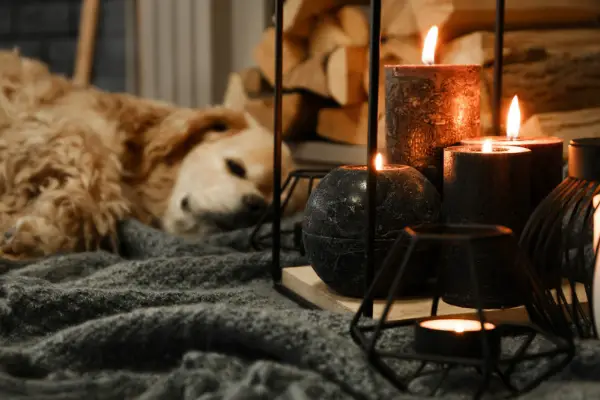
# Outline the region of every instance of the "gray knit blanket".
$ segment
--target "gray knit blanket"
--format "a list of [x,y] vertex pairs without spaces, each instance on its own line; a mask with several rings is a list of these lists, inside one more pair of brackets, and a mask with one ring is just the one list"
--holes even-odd
[[[408,392],[400,391],[374,369],[348,335],[351,315],[303,309],[274,290],[269,277],[270,252],[253,252],[248,245],[248,231],[237,231],[194,242],[175,238],[130,220],[121,226],[122,256],[101,252],[61,255],[29,263],[1,261],[0,320],[0,399],[142,399],[146,400],[273,399],[423,399],[435,382],[426,378],[413,381]],[[523,397],[541,399],[600,399],[600,341],[579,342],[576,359],[560,373]],[[469,398],[478,379],[475,372],[465,370],[454,375],[437,394],[450,399]],[[384,340],[397,345],[409,342],[411,330],[401,329],[386,336]],[[306,263],[298,254],[283,252],[283,264],[290,266]],[[540,363],[528,365],[522,372],[524,378],[545,366]],[[414,367],[401,362],[394,367],[399,374],[409,373]],[[506,395],[499,391],[492,396]]]

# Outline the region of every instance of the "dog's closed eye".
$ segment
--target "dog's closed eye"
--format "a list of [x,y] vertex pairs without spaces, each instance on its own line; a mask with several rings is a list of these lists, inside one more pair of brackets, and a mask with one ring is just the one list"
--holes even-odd
[[224,132],[228,130],[228,126],[224,123],[216,123],[210,127],[212,131],[220,132]]
[[226,159],[226,164],[227,168],[231,174],[232,174],[243,179],[245,179],[247,175],[246,169],[243,164],[238,161],[230,159]]

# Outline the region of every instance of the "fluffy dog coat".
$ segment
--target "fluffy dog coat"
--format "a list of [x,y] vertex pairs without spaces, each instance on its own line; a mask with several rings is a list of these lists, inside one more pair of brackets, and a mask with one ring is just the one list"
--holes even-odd
[[[4,233],[1,245],[2,255],[17,258],[37,257],[58,252],[94,250],[106,244],[116,251],[116,223],[122,219],[132,217],[148,224],[156,223],[170,231],[194,232],[184,222],[186,217],[196,221],[194,215],[180,215],[185,191],[191,190],[188,176],[202,174],[202,159],[188,160],[195,149],[232,137],[250,129],[243,114],[217,107],[201,110],[181,108],[124,94],[106,93],[93,88],[77,89],[67,79],[50,73],[45,65],[12,52],[0,52],[0,228]],[[267,168],[258,175],[244,178],[257,180],[250,185],[269,202],[272,187]],[[178,184],[182,163],[197,167],[197,172],[191,166],[183,183]],[[286,152],[286,173],[291,169]],[[261,163],[269,162],[262,155]],[[186,211],[191,207],[186,199]],[[179,189],[174,196],[176,185]]]

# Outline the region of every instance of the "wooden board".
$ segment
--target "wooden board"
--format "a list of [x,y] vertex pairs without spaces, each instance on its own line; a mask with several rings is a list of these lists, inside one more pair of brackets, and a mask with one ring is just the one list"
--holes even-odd
[[[501,115],[507,115],[510,103],[515,94],[519,96],[522,118],[526,119],[535,114],[554,112],[579,110],[585,108],[600,107],[600,48],[599,44],[583,47],[572,47],[556,53],[548,52],[537,61],[507,64],[503,68],[503,94]],[[493,80],[493,67],[485,69],[490,90]]]
[[[474,31],[493,31],[495,26],[496,0],[408,0],[412,7],[405,9],[414,15],[419,32],[426,33],[431,26],[435,25],[439,27],[443,42]],[[506,30],[531,29],[549,27],[580,27],[585,25],[592,26],[600,14],[600,3],[596,0],[521,0],[506,2],[505,17]]]
[[[550,55],[559,55],[565,53],[572,53],[574,48],[583,50],[588,47],[597,47],[600,42],[600,29],[593,29],[565,29],[509,31],[505,33],[503,55],[504,65],[541,61]],[[494,47],[495,36],[493,32],[476,32],[460,37],[447,43],[440,47],[440,64],[474,64],[486,66],[492,66],[494,61]]]
[[575,111],[537,114],[528,119],[522,127],[520,133],[524,136],[538,137],[541,136],[555,136],[563,139],[563,158],[568,159],[568,146],[571,139],[581,138],[600,137],[600,108],[589,108]]
[[[361,299],[341,296],[330,290],[321,280],[310,266],[288,267],[283,269],[282,280],[282,285],[318,307],[330,311],[350,313],[356,313],[361,303]],[[398,299],[391,308],[388,320],[393,321],[407,319],[429,317],[430,313],[432,300],[428,298]],[[495,321],[524,322],[528,320],[524,307],[518,307],[510,309],[486,311],[486,315]],[[473,317],[476,311],[449,305],[441,301],[438,308],[438,315],[452,316]],[[380,318],[385,304],[384,300],[374,302],[374,318]],[[577,289],[577,294],[580,299],[586,299],[584,287],[580,285]],[[565,286],[565,295],[570,296],[570,291]]]

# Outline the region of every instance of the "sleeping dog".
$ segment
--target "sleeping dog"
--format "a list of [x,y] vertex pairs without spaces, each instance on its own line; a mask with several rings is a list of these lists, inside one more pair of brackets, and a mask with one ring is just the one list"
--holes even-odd
[[[263,214],[272,198],[272,134],[247,120],[243,114],[220,107],[201,109],[182,108],[125,94],[108,93],[94,88],[76,88],[68,79],[50,73],[44,64],[21,56],[15,52],[0,52],[0,229],[5,233],[0,240],[0,255],[15,258],[33,258],[60,252],[96,250],[108,241],[116,251],[116,225],[119,220],[134,218],[177,235],[199,235],[251,225]],[[286,175],[294,168],[289,150],[284,145],[282,175]],[[304,205],[303,191],[298,191],[287,210],[292,213]]]

